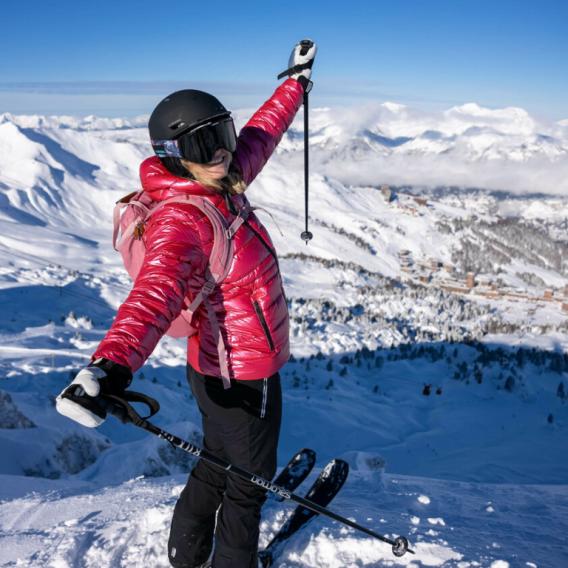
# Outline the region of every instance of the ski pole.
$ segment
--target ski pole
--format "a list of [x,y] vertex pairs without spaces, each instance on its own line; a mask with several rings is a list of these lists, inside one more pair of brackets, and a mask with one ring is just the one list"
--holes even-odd
[[[307,243],[313,238],[313,234],[308,229],[308,206],[309,184],[309,123],[308,100],[308,95],[311,90],[313,84],[309,79],[305,88],[303,97],[304,115],[304,174],[305,196],[305,229],[301,234],[301,238]],[[309,67],[311,63],[305,64],[299,64],[284,71],[277,76],[278,79],[291,75]],[[313,45],[313,41],[306,39],[300,42],[301,47],[300,51],[300,55],[305,55]]]
[[301,232],[301,237],[307,245],[309,241],[313,238],[313,234],[308,229],[308,206],[309,184],[309,131],[308,122],[309,118],[308,105],[308,96],[312,83],[310,82],[306,88],[303,101],[304,109],[304,168],[305,202],[305,231]]
[[[358,524],[332,511],[309,500],[299,496],[257,475],[250,473],[243,469],[217,457],[212,453],[159,428],[147,420],[159,410],[158,402],[143,394],[125,390],[123,398],[115,395],[101,395],[105,410],[116,417],[124,423],[131,423],[167,441],[172,445],[198,458],[206,461],[237,476],[279,496],[284,499],[293,501],[319,514],[323,515],[364,533],[392,546],[392,553],[399,558],[407,552],[414,554],[414,551],[410,549],[408,539],[402,536],[391,539]],[[144,403],[149,407],[151,414],[143,419],[127,401]]]

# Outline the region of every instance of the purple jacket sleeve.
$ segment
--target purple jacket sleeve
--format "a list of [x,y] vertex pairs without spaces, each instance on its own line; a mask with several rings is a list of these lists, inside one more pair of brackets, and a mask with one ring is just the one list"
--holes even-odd
[[236,150],[233,155],[233,167],[240,171],[246,185],[250,184],[260,172],[292,122],[303,101],[304,88],[296,79],[289,78],[275,90],[274,94],[259,108],[239,133]]

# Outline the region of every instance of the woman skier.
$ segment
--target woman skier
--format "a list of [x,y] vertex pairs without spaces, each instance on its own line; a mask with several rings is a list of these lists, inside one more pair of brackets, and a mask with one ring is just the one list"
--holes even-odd
[[[226,278],[207,290],[207,299],[195,310],[191,323],[198,331],[188,339],[187,378],[201,413],[205,448],[231,463],[270,480],[274,476],[281,417],[281,392],[279,370],[289,359],[288,311],[276,254],[268,232],[251,210],[244,192],[265,165],[302,104],[305,89],[310,85],[311,68],[317,47],[297,44],[290,55],[289,67],[299,66],[258,110],[237,136],[230,113],[214,96],[197,90],[181,90],[160,101],[149,120],[150,135],[156,156],[146,159],[139,168],[143,190],[156,202],[187,195],[203,197],[220,212],[229,224],[242,215],[232,239],[234,252]],[[132,290],[118,311],[114,322],[93,355],[90,365],[79,372],[71,384],[81,386],[86,396],[72,400],[61,393],[57,399],[57,411],[86,426],[99,426],[104,419],[95,409],[98,394],[120,394],[130,385],[132,374],[142,366],[173,321],[190,305],[208,282],[210,256],[215,234],[207,215],[197,207],[177,201],[164,204],[144,225],[145,256]],[[256,568],[260,513],[266,494],[265,490],[199,460],[175,506],[168,544],[170,565],[180,568],[200,567],[210,557],[214,537],[213,568]]]

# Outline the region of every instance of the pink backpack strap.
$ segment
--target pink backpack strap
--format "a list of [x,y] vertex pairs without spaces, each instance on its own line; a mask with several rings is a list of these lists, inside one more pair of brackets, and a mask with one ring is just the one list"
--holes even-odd
[[230,226],[227,230],[227,238],[232,239],[237,231],[240,227],[248,218],[250,214],[257,207],[252,207],[247,201],[244,206],[240,209],[238,214],[233,221]]
[[190,306],[181,314],[190,325],[196,309],[203,303],[205,306],[214,337],[216,337],[220,369],[224,388],[227,389],[231,387],[227,351],[216,314],[208,298],[218,284],[224,280],[230,269],[233,257],[233,237],[238,229],[248,216],[251,210],[250,206],[244,208],[228,227],[226,219],[215,205],[207,199],[192,195],[178,196],[162,201],[157,207],[152,209],[146,219],[167,204],[172,203],[184,203],[193,205],[202,211],[210,220],[214,234],[214,241],[209,260],[209,264],[205,283],[194,299]]

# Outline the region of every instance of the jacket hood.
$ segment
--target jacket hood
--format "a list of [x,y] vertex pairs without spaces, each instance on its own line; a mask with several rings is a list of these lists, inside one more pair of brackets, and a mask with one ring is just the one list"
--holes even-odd
[[140,176],[142,187],[145,191],[149,193],[153,200],[160,201],[179,194],[211,195],[216,193],[215,190],[207,188],[197,181],[176,176],[169,171],[161,162],[157,156],[153,156],[144,160],[140,167]]

